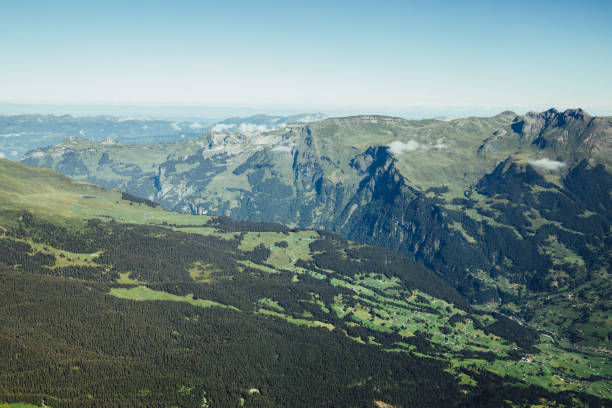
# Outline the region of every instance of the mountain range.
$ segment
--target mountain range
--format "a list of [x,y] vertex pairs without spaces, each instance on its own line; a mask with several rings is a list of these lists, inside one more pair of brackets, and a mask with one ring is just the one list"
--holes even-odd
[[577,347],[565,338],[527,325],[487,307],[470,306],[455,289],[426,267],[392,251],[353,242],[329,232],[289,228],[281,224],[240,222],[225,218],[167,212],[153,202],[123,192],[71,180],[51,170],[34,168],[0,159],[0,365],[0,400],[56,407],[142,406],[154,407],[271,406],[375,406],[380,407],[423,406],[607,406],[611,371],[603,350]]
[[226,215],[238,220],[277,222],[305,228],[322,228],[358,241],[372,243],[412,256],[441,274],[467,298],[480,302],[493,301],[510,303],[533,291],[570,290],[584,282],[588,271],[607,271],[609,258],[611,201],[609,195],[612,179],[610,174],[612,118],[594,118],[579,109],[560,112],[554,110],[523,115],[506,112],[490,118],[471,118],[448,121],[427,120],[411,121],[391,117],[367,116],[328,119],[306,124],[294,124],[277,130],[256,132],[210,132],[197,139],[176,143],[133,146],[71,139],[51,147],[33,151],[24,156],[23,163],[56,169],[75,179],[123,189],[130,193],[160,203],[164,208],[196,214]]
[[[198,137],[167,143],[132,144],[71,137],[55,145],[30,151],[21,160],[24,165],[54,169],[77,181],[94,183],[108,189],[72,182],[54,173],[3,161],[5,180],[4,230],[31,246],[27,256],[44,256],[37,245],[45,244],[67,252],[66,242],[54,245],[57,225],[75,242],[93,242],[71,253],[115,253],[96,262],[96,270],[69,269],[58,276],[106,282],[103,289],[135,300],[160,299],[188,302],[198,298],[243,310],[255,307],[238,300],[249,286],[283,287],[273,294],[265,289],[254,302],[289,323],[346,330],[347,336],[391,351],[410,339],[423,343],[408,353],[443,359],[459,383],[477,388],[459,388],[469,399],[450,396],[448,401],[418,400],[424,404],[455,405],[504,404],[488,395],[483,383],[505,384],[509,378],[547,390],[534,391],[517,405],[540,399],[567,405],[586,400],[585,394],[569,396],[563,392],[581,392],[610,399],[610,375],[612,286],[609,276],[612,241],[612,118],[594,117],[580,109],[550,111],[521,115],[507,111],[493,117],[414,121],[384,116],[278,118],[274,117],[234,118],[210,127]],[[238,241],[214,256],[231,260],[231,266],[181,255],[176,267],[143,254],[130,264],[125,249],[106,243],[92,244],[106,233],[119,237],[133,236],[120,225],[133,224],[135,241],[166,237],[171,241],[152,244],[169,258],[181,253],[171,242],[191,242],[182,232]],[[245,278],[245,266],[280,276],[296,284],[308,276],[328,283],[311,287],[310,298],[297,295],[298,303],[315,302],[321,309],[302,311],[284,291],[298,288],[266,278],[255,285],[251,269]],[[365,399],[395,406],[409,394],[388,401],[368,393]],[[431,313],[441,317],[413,326],[419,313]],[[400,298],[417,316],[389,307]],[[232,302],[218,293],[237,293]],[[375,331],[353,332],[344,325]],[[59,180],[47,188],[44,177]],[[43,199],[34,192],[51,188]],[[337,288],[348,288],[356,293],[340,293]],[[211,296],[210,283],[220,291]]]
[[217,123],[210,120],[162,120],[145,117],[131,116],[116,117],[112,116],[87,116],[23,114],[21,115],[0,115],[0,158],[18,159],[28,151],[57,143],[68,137],[75,137],[109,143],[120,142],[134,144],[168,142],[197,138],[211,129],[217,132],[222,132],[226,129],[259,130],[268,130],[281,127],[290,122],[308,122],[325,118],[324,114],[303,114],[284,117],[280,116],[257,115],[241,118],[237,117],[226,119]]

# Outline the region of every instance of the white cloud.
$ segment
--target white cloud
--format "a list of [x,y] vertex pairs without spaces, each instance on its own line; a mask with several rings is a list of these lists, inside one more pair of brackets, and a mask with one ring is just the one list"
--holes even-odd
[[213,132],[217,132],[221,133],[235,128],[236,126],[236,124],[217,124],[213,126],[211,130]]
[[445,149],[449,146],[448,145],[444,143],[444,139],[441,138],[436,141],[436,144],[433,145],[433,148],[439,150]]
[[199,129],[203,128],[203,125],[199,124],[201,123],[195,122],[193,123],[192,123],[189,127],[193,129]]
[[10,156],[15,157],[19,155],[20,154],[16,151],[11,151],[10,154]]
[[4,137],[6,138],[13,137],[17,137],[19,136],[32,134],[32,132],[23,132],[19,133],[15,133],[5,134],[0,135],[0,137]]
[[407,152],[412,152],[417,150],[427,148],[414,140],[411,140],[406,143],[399,141],[394,141],[388,144],[387,147],[390,152],[394,154],[401,154]]
[[305,115],[300,118],[297,119],[296,122],[301,123],[320,121],[325,119],[328,117],[324,114],[320,114],[319,113],[315,114],[309,114]]
[[134,121],[152,121],[152,119],[148,117],[140,116],[125,116],[127,117],[122,117],[117,120],[117,122]]
[[182,130],[180,126],[179,127],[179,123],[175,122],[176,123],[172,123],[171,126],[174,129],[178,131],[181,131]]
[[534,166],[542,168],[553,171],[558,171],[567,165],[563,162],[558,161],[547,159],[549,158],[541,158],[543,159],[533,160],[529,160],[528,163]]
[[[272,145],[277,143],[281,140],[277,137],[271,136],[263,136],[259,135],[259,136],[252,139],[251,139],[253,144],[260,145]],[[249,132],[244,132],[247,133]]]
[[239,127],[239,131],[245,133],[249,133],[260,132],[264,131],[268,129],[267,125],[263,124],[259,125],[252,123],[242,123]]
[[6,155],[2,152],[0,152],[0,159],[6,158]]

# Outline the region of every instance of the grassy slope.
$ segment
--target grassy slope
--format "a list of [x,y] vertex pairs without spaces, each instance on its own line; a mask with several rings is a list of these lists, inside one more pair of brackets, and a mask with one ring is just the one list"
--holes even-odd
[[475,182],[481,175],[492,169],[495,163],[508,153],[501,151],[488,157],[484,160],[476,157],[478,148],[495,129],[507,126],[511,115],[503,114],[489,118],[472,118],[460,119],[448,122],[435,120],[417,121],[408,121],[394,118],[372,117],[359,117],[326,121],[312,124],[313,133],[319,137],[325,144],[340,152],[350,152],[352,147],[361,152],[371,146],[383,146],[395,142],[410,143],[415,141],[418,145],[414,150],[396,154],[399,169],[412,186],[425,190],[430,187],[438,187],[446,184],[454,195],[460,196],[468,185]]
[[[591,350],[582,351],[574,349],[568,344],[553,343],[548,337],[542,336],[530,362],[514,360],[508,357],[516,345],[473,326],[469,320],[451,325],[448,320],[455,314],[466,315],[463,311],[446,302],[416,290],[408,291],[395,280],[384,275],[357,274],[353,277],[335,277],[330,281],[332,285],[350,290],[350,297],[336,296],[331,304],[321,302],[318,293],[313,293],[309,302],[327,313],[333,313],[350,323],[372,329],[369,338],[354,338],[354,341],[376,343],[376,332],[396,332],[408,339],[418,332],[430,333],[432,342],[449,349],[444,355],[436,356],[451,361],[455,372],[464,382],[469,383],[459,368],[472,365],[521,379],[527,383],[540,385],[550,390],[581,390],[600,396],[612,397],[609,379],[612,375],[612,370],[605,355]],[[2,211],[0,226],[9,227],[15,222],[10,212],[27,209],[42,219],[66,225],[78,225],[78,221],[95,217],[105,219],[111,217],[120,222],[133,223],[143,222],[157,224],[164,222],[181,225],[203,224],[209,217],[173,213],[121,200],[121,192],[105,190],[90,184],[75,182],[50,170],[32,168],[4,160],[0,162],[0,207]],[[266,272],[283,269],[294,273],[293,282],[299,282],[304,275],[325,280],[325,275],[295,266],[297,260],[311,260],[310,243],[319,238],[318,234],[310,231],[299,231],[288,234],[247,232],[241,240],[240,249],[250,250],[262,242],[272,250],[266,265],[249,265]],[[109,294],[138,301],[157,300],[186,302],[198,306],[235,306],[187,296],[179,296],[145,287],[146,282],[131,281],[127,270],[119,282],[136,285],[132,288],[112,289]],[[301,316],[286,316],[274,298],[261,297],[259,313],[283,319],[295,324],[326,327],[333,331],[333,325],[314,319],[306,312]],[[73,263],[95,262],[95,255],[63,253],[56,249],[38,246],[39,250],[56,255],[58,262],[60,252]],[[464,350],[491,351],[498,356],[492,365],[481,359],[467,360],[458,356]],[[181,227],[177,225],[176,230],[230,238],[235,235],[209,228]],[[390,352],[410,353],[414,347],[400,342]],[[593,375],[600,376],[598,380],[589,383],[588,378]],[[288,248],[282,248],[274,244],[285,241]],[[564,380],[559,380],[559,367],[565,367],[562,372]],[[493,317],[480,315],[484,322]]]
[[[410,185],[418,189],[446,186],[450,189],[445,198],[463,197],[464,191],[493,169],[499,161],[511,154],[519,162],[544,158],[556,161],[559,157],[567,161],[580,159],[585,153],[577,141],[571,140],[564,149],[539,149],[532,144],[534,135],[518,136],[510,126],[517,115],[512,112],[505,112],[495,116],[484,118],[463,118],[450,121],[428,120],[415,121],[381,116],[360,116],[330,119],[312,123],[303,128],[297,127],[269,132],[238,144],[224,144],[223,137],[210,135],[198,139],[175,143],[140,145],[107,145],[81,139],[67,140],[58,145],[43,150],[55,166],[64,151],[75,151],[87,168],[87,174],[74,174],[77,179],[91,178],[110,181],[124,188],[132,177],[131,171],[123,172],[128,168],[144,174],[157,174],[157,166],[169,160],[181,161],[185,158],[200,155],[210,158],[225,151],[229,154],[226,169],[215,175],[204,191],[195,190],[187,194],[192,202],[204,204],[211,211],[218,210],[228,215],[230,209],[240,205],[241,193],[237,189],[252,190],[245,173],[237,175],[231,172],[256,151],[270,148],[285,138],[301,153],[306,152],[313,158],[327,157],[332,160],[318,160],[326,179],[348,185],[358,182],[361,176],[349,164],[353,158],[371,146],[383,146],[392,142],[415,143],[416,148],[396,154],[397,166]],[[290,152],[275,151],[272,147],[267,159],[276,177],[290,185],[294,179],[292,164],[294,158]],[[165,176],[175,176],[178,183],[184,170],[190,170],[190,165],[178,163],[174,172]],[[114,164],[98,165],[102,152],[108,153]],[[603,152],[593,154],[608,166],[612,164]],[[552,129],[546,137],[559,137],[560,130]],[[546,174],[551,181],[559,181],[559,173]],[[601,123],[608,119],[598,118]]]
[[207,221],[208,217],[168,212],[160,208],[152,208],[142,204],[133,203],[121,199],[121,192],[117,190],[107,190],[89,183],[74,181],[52,170],[36,168],[15,163],[5,159],[0,159],[0,184],[2,191],[0,198],[0,205],[3,211],[19,211],[27,209],[43,219],[63,223],[69,221],[93,218],[107,219],[112,218],[118,222],[150,224],[165,222],[173,224],[202,224]]
[[[184,142],[133,146],[127,145],[106,145],[81,139],[73,139],[43,150],[47,155],[38,165],[51,165],[57,167],[62,153],[72,150],[87,168],[87,173],[74,173],[73,178],[80,179],[102,180],[124,189],[131,183],[144,184],[159,171],[157,166],[176,159],[175,171],[169,170],[164,173],[162,192],[154,198],[171,207],[184,200],[211,213],[228,215],[243,204],[244,192],[252,192],[257,188],[247,180],[252,170],[237,175],[232,172],[241,165],[256,151],[266,150],[266,166],[262,167],[266,179],[274,177],[290,187],[295,181],[293,153],[274,150],[272,143],[287,138],[300,154],[306,153],[321,168],[324,179],[332,184],[341,183],[346,190],[343,195],[346,200],[364,175],[350,165],[352,159],[371,146],[383,146],[393,142],[415,144],[416,148],[395,154],[396,166],[412,188],[424,191],[431,187],[447,187],[448,191],[438,195],[448,210],[457,210],[450,201],[454,198],[464,198],[464,193],[485,174],[492,171],[497,163],[509,155],[518,163],[526,164],[528,160],[546,158],[554,161],[564,152],[538,149],[531,143],[532,137],[519,138],[510,127],[516,115],[510,111],[488,118],[467,118],[450,121],[427,120],[415,121],[379,116],[362,116],[330,119],[308,125],[308,138],[302,128],[267,132],[262,137],[267,141],[251,140],[243,143],[220,146],[224,141],[214,141],[222,136],[210,136]],[[186,159],[203,156],[217,162],[216,155],[227,151],[225,167],[204,186],[187,173],[194,165],[181,162]],[[315,208],[311,224],[304,227],[319,227],[329,221],[329,208]],[[300,190],[303,195],[301,199],[305,204],[316,195],[313,184],[298,185],[294,185],[294,195]],[[474,193],[478,208],[494,212],[485,198]],[[562,172],[543,172],[549,181],[559,183]],[[112,164],[99,165],[103,151],[112,159]],[[154,190],[149,186],[138,194],[142,196],[153,194]],[[484,218],[474,210],[469,215],[478,222]],[[281,220],[289,224],[297,223],[294,216]],[[256,215],[262,219],[271,218],[270,212]],[[536,214],[537,222],[548,222]],[[311,164],[307,162],[304,167],[308,172]],[[490,224],[496,222],[485,217]],[[487,147],[479,153],[480,146]],[[339,203],[338,209],[347,203]]]
[[[0,408],[45,408],[34,405],[22,403],[6,403],[4,404],[0,403]],[[48,408],[52,408],[47,406],[46,406]]]

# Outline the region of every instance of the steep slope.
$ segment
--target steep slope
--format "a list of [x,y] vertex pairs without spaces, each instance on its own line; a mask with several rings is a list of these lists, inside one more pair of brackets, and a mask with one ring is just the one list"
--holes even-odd
[[[124,188],[129,192],[161,203],[166,208],[201,214],[222,214],[249,221],[274,221],[309,228],[324,228],[355,240],[377,244],[416,258],[435,270],[470,300],[481,303],[502,302],[507,311],[519,309],[521,318],[531,319],[536,310],[526,307],[553,293],[567,298],[583,285],[607,281],[610,261],[610,199],[612,119],[592,117],[580,109],[558,112],[554,110],[523,115],[506,112],[490,118],[467,118],[447,122],[434,120],[414,121],[378,116],[338,118],[261,133],[213,132],[196,141],[140,147],[102,145],[73,140],[26,155],[25,163],[54,168],[72,177]],[[581,322],[578,315],[563,324],[564,334],[588,345],[609,346],[609,322],[600,331],[602,316]],[[599,299],[608,299],[607,285],[596,285]],[[604,312],[610,305],[605,300],[597,309]],[[584,323],[582,334],[569,330]]]
[[[290,229],[282,225],[236,222],[229,219],[166,212],[152,203],[130,195],[71,180],[52,171],[0,160],[0,328],[0,361],[2,365],[0,401],[24,401],[57,407],[114,405],[173,406],[370,406],[377,401],[395,406],[463,406],[546,403],[606,405],[597,396],[609,397],[610,369],[599,353],[574,349],[565,341],[551,339],[496,313],[470,309],[450,286],[420,265],[387,250],[351,242],[330,233]],[[561,384],[554,379],[562,374],[568,382]],[[537,362],[540,371],[534,369],[525,359]]]

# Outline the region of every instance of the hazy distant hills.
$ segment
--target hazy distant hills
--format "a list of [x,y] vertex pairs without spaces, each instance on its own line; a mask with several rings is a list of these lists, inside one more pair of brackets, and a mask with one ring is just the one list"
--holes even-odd
[[244,131],[260,131],[280,128],[291,122],[308,122],[325,118],[324,114],[304,114],[285,117],[279,116],[256,115],[242,118],[230,118],[216,124],[212,121],[190,120],[175,121],[152,119],[145,117],[88,116],[78,117],[67,115],[0,115],[0,156],[15,160],[30,150],[55,144],[68,137],[76,137],[96,141],[112,140],[118,142],[134,144],[170,142],[199,137],[212,128],[216,133],[232,129]]
[[251,133],[284,128],[286,125],[293,123],[305,123],[323,120],[328,117],[322,113],[316,113],[314,114],[304,114],[289,116],[272,116],[260,114],[247,117],[233,117],[216,123],[209,129],[214,132],[221,132],[236,131],[244,133]]
[[126,117],[122,118],[106,116],[83,117],[44,115],[18,115],[14,116],[0,116],[0,152],[7,158],[16,159],[29,150],[56,143],[68,137],[79,137],[89,140],[102,141],[106,139],[112,139],[128,143],[149,143],[178,140],[182,137],[197,137],[201,132],[204,126],[196,122],[175,122],[133,117]]
[[611,159],[612,119],[592,117],[580,109],[559,112],[555,110],[521,115],[509,111],[490,118],[466,118],[449,121],[429,120],[414,121],[382,116],[333,118],[306,124],[292,124],[276,130],[244,132],[238,124],[222,133],[212,131],[199,138],[177,143],[134,146],[73,139],[25,155],[24,163],[56,169],[71,177],[125,190],[132,194],[153,200],[170,209],[197,214],[227,215],[240,220],[276,222],[337,232],[351,239],[380,245],[409,255],[431,267],[469,299],[476,302],[499,301],[500,307],[591,345],[610,343],[610,333],[605,314],[580,312],[553,324],[540,306],[541,295],[558,294],[549,302],[563,303],[579,289],[598,294],[595,310],[610,308],[608,274],[610,262],[612,206],[609,194],[612,188]]

